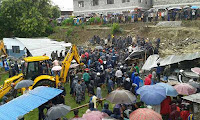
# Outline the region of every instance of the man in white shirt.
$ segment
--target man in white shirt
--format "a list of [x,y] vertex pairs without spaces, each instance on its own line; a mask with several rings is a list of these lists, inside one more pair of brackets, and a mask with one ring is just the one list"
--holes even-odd
[[123,74],[121,70],[120,69],[119,67],[118,69],[115,73],[117,85],[119,88],[120,83],[121,85],[122,80],[122,76]]
[[132,53],[133,48],[131,44],[128,48],[129,53]]

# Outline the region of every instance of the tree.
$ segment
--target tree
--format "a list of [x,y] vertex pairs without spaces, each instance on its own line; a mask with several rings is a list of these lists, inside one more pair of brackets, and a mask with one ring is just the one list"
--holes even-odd
[[2,35],[0,37],[15,37],[13,36],[20,37],[40,37],[46,35],[46,30],[47,32],[49,28],[49,24],[50,20],[55,19],[57,18],[55,17],[59,17],[59,15],[58,11],[59,11],[58,7],[55,7],[51,5],[50,0],[5,0],[4,2],[3,0],[0,10],[0,31]]

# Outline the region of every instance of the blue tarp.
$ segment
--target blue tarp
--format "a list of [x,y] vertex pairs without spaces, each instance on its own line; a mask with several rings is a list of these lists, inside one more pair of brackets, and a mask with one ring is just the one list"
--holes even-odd
[[41,105],[45,103],[56,96],[60,94],[63,90],[42,86],[41,86],[32,90],[28,93],[18,97],[7,103],[1,106],[0,107],[0,120],[15,120],[20,116],[22,116],[26,114],[32,110],[39,107]]

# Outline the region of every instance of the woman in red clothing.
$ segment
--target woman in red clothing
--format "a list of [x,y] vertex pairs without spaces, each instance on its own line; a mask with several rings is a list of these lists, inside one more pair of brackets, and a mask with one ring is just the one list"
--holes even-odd
[[161,109],[160,113],[162,116],[163,120],[168,120],[169,119],[170,109],[171,97],[170,98],[168,95],[166,99],[162,101],[161,105]]
[[182,112],[181,110],[180,116],[182,119],[183,120],[188,120],[188,116],[190,115],[189,108],[189,106],[186,106]]
[[151,82],[152,74],[149,74],[146,78],[145,76],[145,80],[144,85],[151,85]]

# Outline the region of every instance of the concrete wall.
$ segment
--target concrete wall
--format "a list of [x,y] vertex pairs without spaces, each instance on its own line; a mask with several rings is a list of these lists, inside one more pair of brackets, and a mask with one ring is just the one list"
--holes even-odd
[[[151,2],[153,0],[141,0],[141,2],[140,4],[139,2],[140,0],[130,0],[130,2],[128,2],[122,3],[122,0],[114,0],[114,4],[107,4],[107,0],[99,0],[99,5],[95,6],[92,6],[92,0],[73,0],[74,8],[74,15],[76,16],[81,14],[85,14],[85,15],[93,13],[97,13],[106,15],[106,14],[110,12],[113,13],[122,13],[122,11],[133,10],[137,7],[141,7],[145,9],[149,9],[152,5]],[[84,7],[79,7],[78,5],[78,1],[84,1]]]
[[160,7],[165,6],[179,6],[194,5],[200,5],[200,0],[154,0],[153,3],[154,8],[155,7],[159,7],[160,5]]

